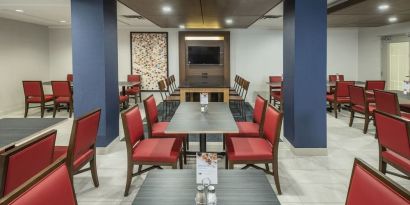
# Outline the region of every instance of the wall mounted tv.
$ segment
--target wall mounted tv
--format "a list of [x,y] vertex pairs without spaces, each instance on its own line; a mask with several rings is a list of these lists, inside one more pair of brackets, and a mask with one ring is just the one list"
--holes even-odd
[[222,64],[221,61],[221,48],[217,46],[188,46],[188,56],[187,63],[190,65],[218,65]]

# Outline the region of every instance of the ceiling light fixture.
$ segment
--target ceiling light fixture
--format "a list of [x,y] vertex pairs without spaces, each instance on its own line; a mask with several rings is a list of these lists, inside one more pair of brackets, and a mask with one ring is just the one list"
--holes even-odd
[[393,23],[398,21],[398,18],[396,17],[389,17],[388,20],[390,23]]
[[62,23],[66,23],[66,21],[65,20],[61,20],[58,22]]
[[173,9],[169,6],[163,6],[162,9],[163,12],[166,13],[170,13],[172,10]]
[[185,26],[183,25],[179,25],[180,30],[181,29],[185,29]]
[[380,11],[384,11],[390,8],[391,7],[387,4],[382,4],[378,6],[378,8]]
[[22,13],[25,11],[18,9],[14,11]]
[[233,20],[231,19],[227,19],[225,20],[226,24],[230,25],[233,24]]

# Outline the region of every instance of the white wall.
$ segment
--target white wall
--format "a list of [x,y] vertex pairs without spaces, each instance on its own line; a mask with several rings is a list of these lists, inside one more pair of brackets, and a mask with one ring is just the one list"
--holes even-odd
[[[251,82],[248,100],[252,101],[257,92],[268,90],[266,83],[269,75],[281,75],[283,70],[283,30],[255,29],[233,29],[231,32],[231,79],[235,74],[239,74]],[[344,28],[346,29],[328,29],[328,73],[344,73],[347,79],[357,80],[358,54],[358,29]],[[126,75],[130,73],[130,32],[135,31],[167,31],[169,39],[169,68],[170,74],[174,74],[178,78],[179,69],[178,54],[178,29],[132,28],[122,28],[118,30],[118,56],[119,80],[126,80]],[[71,48],[70,29],[50,29],[50,79],[64,79],[66,74],[71,72]]]
[[382,61],[382,50],[381,37],[388,35],[397,35],[410,33],[410,22],[405,23],[394,24],[386,26],[373,28],[359,28],[359,43],[358,41],[359,48],[359,60],[358,79],[360,80],[381,79]]
[[0,93],[0,97],[1,101],[0,106],[0,114],[23,108],[24,106],[24,97],[22,85],[22,80],[49,80],[48,51],[49,53],[48,42],[48,29],[47,27],[0,18],[0,68],[1,72],[0,79],[1,84]]

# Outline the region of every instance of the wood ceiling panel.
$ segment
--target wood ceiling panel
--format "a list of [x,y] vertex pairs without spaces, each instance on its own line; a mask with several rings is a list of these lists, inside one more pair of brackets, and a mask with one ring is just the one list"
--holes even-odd
[[[362,2],[335,12],[331,13],[331,15],[374,15],[393,14],[397,14],[408,13],[410,10],[410,0],[388,0],[390,1],[382,0],[367,0]],[[388,10],[384,11],[382,11],[378,10],[378,6],[387,3],[391,6]]]
[[[388,19],[390,15],[329,15],[328,18],[328,26],[335,27],[374,27],[383,26],[389,24]],[[410,14],[403,14],[399,15],[394,15],[398,17],[398,23],[403,22],[410,21]]]

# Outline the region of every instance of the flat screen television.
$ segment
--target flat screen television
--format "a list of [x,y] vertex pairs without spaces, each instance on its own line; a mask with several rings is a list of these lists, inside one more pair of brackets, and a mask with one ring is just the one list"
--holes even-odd
[[221,64],[221,62],[220,47],[214,46],[213,47],[207,46],[188,46],[188,64],[193,65],[197,64],[198,65],[210,65]]

